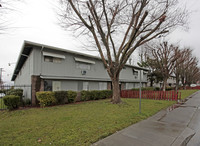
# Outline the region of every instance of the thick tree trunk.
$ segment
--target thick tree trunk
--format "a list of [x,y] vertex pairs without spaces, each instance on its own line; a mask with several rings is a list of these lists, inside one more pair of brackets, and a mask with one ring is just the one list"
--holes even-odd
[[112,97],[111,102],[115,104],[121,103],[120,93],[119,78],[112,78],[112,89],[113,93]]
[[167,81],[167,79],[164,79],[163,82],[163,91],[166,91]]
[[154,80],[150,80],[150,87],[153,87],[153,84]]
[[180,78],[176,77],[176,89],[175,89],[177,93],[179,86],[179,79]]

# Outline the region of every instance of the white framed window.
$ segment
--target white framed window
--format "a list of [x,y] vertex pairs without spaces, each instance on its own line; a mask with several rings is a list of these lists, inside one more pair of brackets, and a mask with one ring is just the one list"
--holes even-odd
[[91,65],[89,64],[77,62],[76,64],[76,68],[84,70],[91,70]]
[[61,63],[62,59],[60,58],[53,58],[53,62],[56,63]]
[[44,61],[47,62],[53,62],[53,57],[48,56],[44,56]]
[[85,91],[89,90],[89,82],[83,82],[83,90],[87,90]]
[[61,81],[52,81],[52,90],[55,91],[60,91],[61,89]]
[[60,58],[52,57],[48,56],[44,56],[44,61],[47,62],[60,63],[61,63],[62,59]]
[[107,83],[105,82],[99,82],[99,90],[107,90]]

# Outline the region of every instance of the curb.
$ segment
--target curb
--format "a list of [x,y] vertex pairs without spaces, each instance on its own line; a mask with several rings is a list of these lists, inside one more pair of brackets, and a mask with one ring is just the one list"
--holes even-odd
[[194,135],[196,134],[195,131],[190,128],[186,127],[184,130],[179,136],[172,144],[171,146],[187,146],[187,144]]

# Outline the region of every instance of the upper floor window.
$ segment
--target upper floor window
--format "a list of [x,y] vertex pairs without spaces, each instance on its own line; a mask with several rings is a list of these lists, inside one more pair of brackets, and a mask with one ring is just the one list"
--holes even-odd
[[46,62],[52,62],[57,63],[61,63],[61,61],[65,59],[65,56],[60,54],[47,52],[43,52],[44,60]]
[[91,70],[91,65],[95,64],[95,61],[82,58],[74,57],[74,58],[76,62],[76,68],[83,70]]
[[52,57],[48,56],[44,56],[44,61],[47,62],[61,63],[62,59],[60,58]]
[[76,68],[78,68],[84,70],[90,70],[91,69],[91,65],[89,64],[77,62],[76,64]]

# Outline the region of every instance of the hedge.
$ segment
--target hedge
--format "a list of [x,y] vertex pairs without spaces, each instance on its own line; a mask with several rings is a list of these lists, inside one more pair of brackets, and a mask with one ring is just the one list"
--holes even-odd
[[37,92],[36,95],[36,96],[39,101],[40,106],[43,107],[56,104],[57,102],[56,98],[55,97],[55,93],[50,91],[39,91],[41,92]]
[[83,101],[92,100],[96,100],[110,98],[112,95],[112,91],[110,90],[94,90],[90,91],[81,91],[81,100]]
[[[142,87],[141,90],[146,91],[154,91],[156,89],[153,87]],[[131,90],[135,91],[140,89],[139,88],[134,88]]]
[[74,102],[77,95],[77,92],[69,90],[68,92],[67,90],[67,98],[69,103],[73,103]]
[[166,91],[174,90],[176,88],[174,87],[166,87]]
[[63,104],[68,103],[68,98],[67,100],[68,92],[69,91],[54,91],[55,97],[57,101],[57,104]]
[[[49,91],[41,91],[36,93],[36,96],[39,101],[39,104],[43,107],[55,104],[58,104],[71,103],[75,102],[75,100],[77,96],[77,92],[68,90],[70,91],[57,91],[53,92]],[[111,98],[112,94],[112,91],[110,90],[94,90],[90,91],[81,91],[81,101],[93,100],[97,100],[102,99]]]
[[19,96],[20,97],[19,106],[24,106],[23,97],[23,89],[9,89],[8,91],[7,89],[6,95],[12,95]]
[[2,89],[1,88],[0,93],[2,93],[6,94],[7,90],[6,89]]
[[10,90],[5,94],[10,95],[14,95],[19,96],[22,100],[23,93],[23,89],[12,89]]
[[8,107],[9,110],[17,109],[19,107],[20,101],[20,97],[15,95],[7,95],[3,97],[4,104]]

